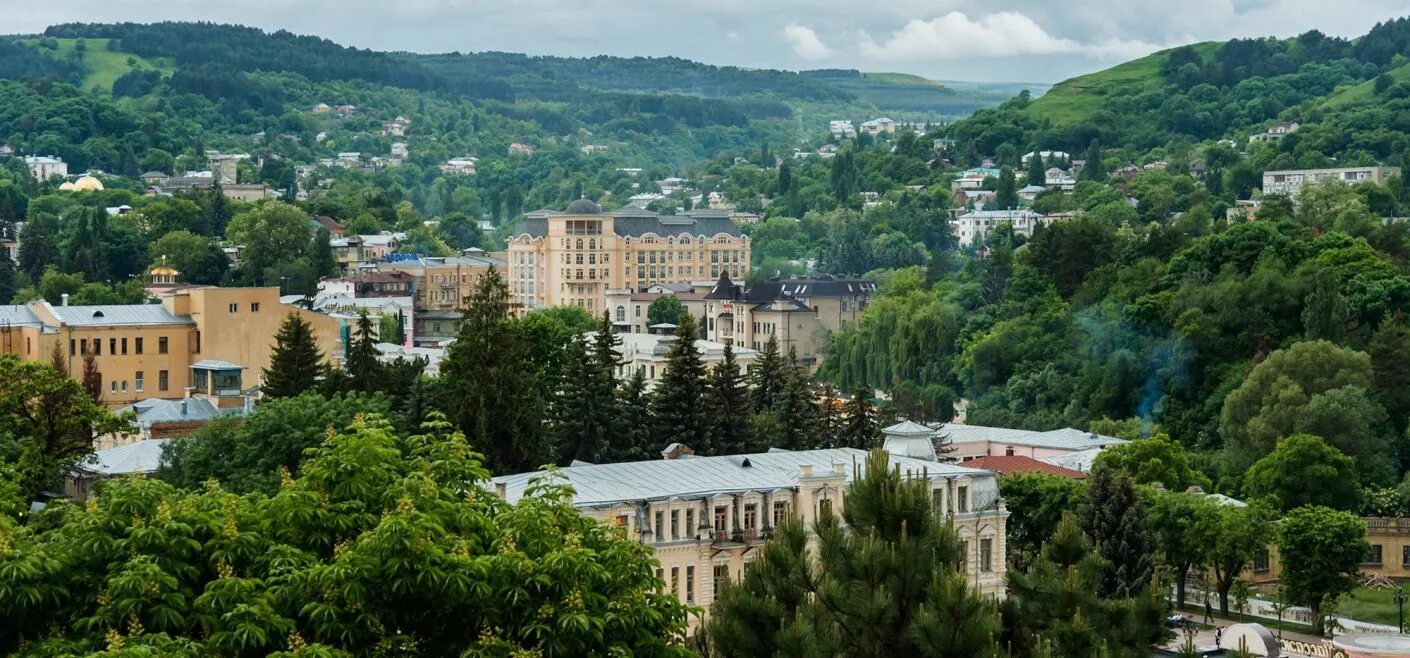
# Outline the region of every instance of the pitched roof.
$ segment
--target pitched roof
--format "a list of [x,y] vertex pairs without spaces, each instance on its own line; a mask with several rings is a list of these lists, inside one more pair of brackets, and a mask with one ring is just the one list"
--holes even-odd
[[148,439],[95,452],[91,461],[78,464],[79,469],[106,476],[150,473],[156,471],[160,463],[162,447],[172,439]]
[[172,314],[163,304],[133,304],[127,305],[57,306],[51,306],[52,312],[63,324],[71,326],[119,326],[142,325],[191,325],[195,322],[188,316],[180,316]]
[[[721,234],[737,237],[742,235],[738,227],[727,214],[721,211],[706,210],[690,211],[666,217],[653,211],[637,208],[627,207],[601,214],[613,218],[614,234],[623,237],[636,237],[650,233],[663,237],[684,235],[699,236],[713,236]],[[526,214],[518,233],[537,238],[547,236],[549,218],[565,216],[565,213],[549,210],[540,210]]]
[[1025,456],[1014,455],[988,456],[962,462],[969,467],[990,470],[1002,475],[1033,472],[1064,477],[1072,479],[1082,479],[1086,477],[1083,472],[1065,468]]
[[883,429],[882,432],[887,435],[920,435],[929,436],[934,434],[934,430],[931,428],[913,421],[906,420]]
[[1069,428],[1065,428],[1044,432],[1004,428],[998,428],[951,423],[943,423],[937,429],[937,433],[947,435],[954,444],[977,442],[994,442],[1043,448],[1076,451],[1128,443],[1124,440]]
[[0,305],[0,326],[8,325],[11,326],[42,326],[44,322],[25,305]]
[[166,423],[203,422],[222,416],[236,416],[243,415],[243,408],[222,409],[209,399],[201,398],[191,398],[180,400],[152,399],[142,400],[118,410],[118,414],[130,411],[135,412],[139,424],[145,427]]
[[[573,466],[557,469],[575,489],[574,504],[580,506],[597,506],[636,501],[700,497],[747,491],[769,491],[796,487],[800,479],[800,466],[811,466],[815,475],[830,476],[835,465],[840,464],[847,480],[851,482],[856,468],[865,462],[867,451],[842,448],[802,451],[779,451],[742,455],[644,461],[613,464]],[[914,474],[924,473],[931,479],[950,479],[963,476],[974,478],[975,509],[985,509],[998,499],[997,483],[992,473],[956,465],[892,456],[890,463]],[[512,503],[520,499],[531,481],[546,476],[542,471],[493,478],[495,483],[505,485],[505,498]],[[978,496],[986,481],[992,485],[992,495]]]

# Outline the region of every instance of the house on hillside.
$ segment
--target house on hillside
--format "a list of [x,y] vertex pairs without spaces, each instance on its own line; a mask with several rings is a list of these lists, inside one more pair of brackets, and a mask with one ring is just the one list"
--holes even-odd
[[1297,122],[1274,122],[1269,126],[1267,130],[1261,133],[1255,133],[1248,138],[1250,143],[1262,142],[1266,143],[1279,141],[1298,130],[1300,126]]
[[860,126],[860,132],[865,133],[874,137],[883,134],[894,134],[898,125],[895,121],[885,117],[881,117],[864,122]]

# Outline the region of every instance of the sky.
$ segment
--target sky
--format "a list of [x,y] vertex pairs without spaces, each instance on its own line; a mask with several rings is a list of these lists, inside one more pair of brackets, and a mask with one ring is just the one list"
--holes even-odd
[[1346,37],[1362,34],[1378,21],[1410,15],[1410,0],[883,0],[876,2],[853,0],[165,0],[0,0],[0,33],[32,33],[61,22],[202,20],[313,34],[361,48],[434,52],[490,50],[550,55],[676,56],[713,64],[782,69],[837,68],[914,73],[935,79],[1051,83],[1184,43],[1256,36],[1292,36],[1311,29]]

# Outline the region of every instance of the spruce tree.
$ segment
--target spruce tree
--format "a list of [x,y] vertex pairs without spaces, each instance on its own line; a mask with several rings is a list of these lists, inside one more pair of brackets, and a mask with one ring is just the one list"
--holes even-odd
[[81,375],[81,381],[84,388],[94,403],[102,403],[103,376],[97,367],[95,354],[91,351],[85,351],[82,356],[83,369]]
[[1017,188],[1015,175],[1012,168],[1004,166],[1001,170],[994,196],[994,204],[996,209],[1005,210],[1017,208]]
[[652,408],[656,426],[655,447],[660,448],[671,442],[679,442],[708,453],[709,430],[705,408],[706,371],[696,344],[695,321],[688,313],[681,318],[667,356],[665,371],[652,395]]
[[853,394],[851,399],[847,403],[844,415],[844,427],[842,434],[841,447],[868,449],[876,447],[880,432],[877,412],[871,403],[869,389],[861,385]]
[[1098,140],[1092,139],[1085,154],[1085,162],[1079,176],[1080,180],[1097,181],[1099,182],[1105,179],[1105,174],[1104,165],[1102,161],[1101,148]]
[[757,413],[772,411],[784,388],[783,365],[777,340],[774,335],[770,335],[763,348],[758,355],[750,369],[749,380],[751,391],[751,401],[753,410]]
[[816,409],[810,385],[810,378],[805,369],[799,366],[795,348],[790,347],[788,359],[785,369],[784,389],[777,403],[774,411],[782,426],[782,446],[772,446],[792,450],[815,448],[818,438],[816,434]]
[[1149,535],[1145,505],[1137,493],[1129,474],[1115,473],[1114,469],[1098,467],[1093,472],[1088,485],[1088,499],[1082,509],[1081,519],[1082,529],[1095,540],[1098,555],[1107,563],[1099,591],[1102,596],[1120,598],[1133,596],[1145,590],[1151,582],[1153,571],[1152,557],[1153,549]]
[[1046,184],[1045,165],[1040,151],[1035,150],[1027,166],[1027,184],[1031,186],[1042,186]]
[[15,265],[9,254],[8,250],[0,250],[0,303],[9,303],[14,297],[17,289],[16,272]]
[[538,369],[525,365],[533,362],[530,343],[525,337],[519,323],[510,317],[508,288],[497,268],[491,267],[479,280],[466,308],[456,341],[449,347],[441,368],[446,389],[442,398],[447,414],[486,458],[486,464],[494,473],[510,473],[536,469],[553,460],[553,445],[544,437],[543,428],[545,398]]
[[639,367],[634,370],[629,378],[617,391],[615,398],[615,430],[610,437],[605,461],[613,463],[648,459],[652,458],[654,421],[651,411],[644,369]]
[[384,365],[379,361],[376,347],[377,335],[369,315],[365,311],[360,314],[350,338],[346,363],[346,369],[349,376],[349,385],[352,390],[370,392],[382,390]]
[[310,253],[311,264],[315,271],[320,277],[337,275],[338,267],[331,245],[331,235],[326,228],[320,227],[314,237]]
[[290,312],[276,335],[276,345],[272,353],[270,366],[263,370],[264,385],[260,388],[266,398],[294,397],[315,388],[318,384],[319,377],[325,372],[324,355],[318,347],[310,324],[295,312]]
[[203,227],[209,236],[224,236],[226,227],[233,216],[228,199],[225,195],[218,179],[213,184],[207,196],[207,202],[203,210]]
[[706,407],[711,429],[709,448],[712,454],[739,454],[755,451],[750,417],[751,411],[748,386],[741,372],[731,345],[725,343],[722,360],[711,369],[707,390],[708,399]]
[[843,447],[843,433],[844,429],[843,408],[844,404],[837,396],[836,390],[830,382],[824,385],[817,405],[815,429],[816,435],[814,446],[820,448],[834,448]]
[[564,359],[560,386],[550,406],[555,438],[559,446],[559,459],[566,464],[576,460],[593,463],[599,459],[598,455],[606,451],[607,433],[612,426],[602,427],[598,426],[598,414],[594,413],[592,396],[590,392],[593,366],[584,339],[580,336],[573,336],[569,340]]

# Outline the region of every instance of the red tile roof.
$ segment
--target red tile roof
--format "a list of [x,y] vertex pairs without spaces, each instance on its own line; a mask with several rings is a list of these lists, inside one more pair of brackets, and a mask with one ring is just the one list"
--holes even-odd
[[1075,479],[1085,479],[1084,473],[1050,464],[1026,456],[1009,455],[1005,456],[987,456],[965,461],[960,464],[965,467],[983,469],[993,471],[1001,476],[1016,473],[1029,473],[1033,472]]

